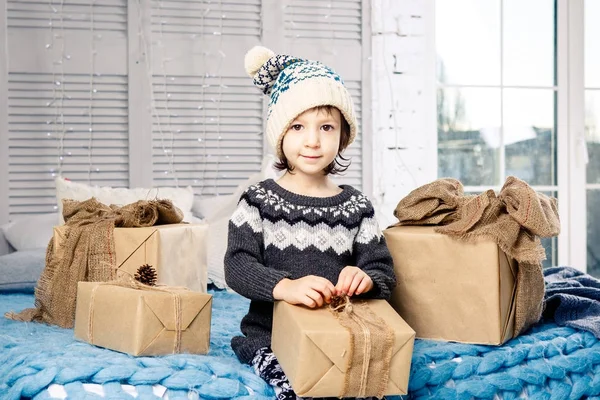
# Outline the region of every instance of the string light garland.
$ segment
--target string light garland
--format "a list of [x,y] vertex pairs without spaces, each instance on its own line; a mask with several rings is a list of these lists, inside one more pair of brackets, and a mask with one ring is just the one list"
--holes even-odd
[[[45,44],[45,50],[50,53],[51,65],[51,76],[52,100],[46,103],[46,107],[53,109],[54,117],[46,121],[48,128],[46,135],[48,139],[56,141],[57,156],[55,168],[50,168],[49,173],[52,178],[62,175],[64,159],[64,142],[66,133],[64,111],[64,101],[66,96],[65,89],[65,75],[64,62],[70,59],[66,54],[65,50],[64,27],[64,14],[63,12],[64,0],[61,0],[57,8],[52,0],[50,0],[48,5],[50,10],[50,15],[48,23],[50,38],[50,42]],[[61,43],[60,48],[59,59],[56,58],[56,39],[60,39]],[[59,23],[59,34],[55,29],[55,20]],[[52,209],[56,210],[58,208],[55,204]],[[57,74],[57,65],[59,70]]]
[[[136,9],[138,17],[138,32],[137,34],[143,50],[144,62],[146,69],[146,77],[151,89],[149,93],[150,99],[150,108],[151,116],[153,119],[153,126],[152,131],[154,131],[154,121],[156,121],[156,126],[158,130],[162,148],[163,154],[167,155],[166,147],[164,145],[164,133],[161,118],[156,105],[156,97],[154,92],[152,64],[152,59],[150,56],[152,48],[149,44],[143,29],[144,24],[141,0],[136,0]],[[173,177],[176,174],[172,174]]]
[[[161,142],[163,153],[167,158],[168,164],[168,170],[164,171],[165,174],[170,174],[175,182],[175,186],[178,187],[178,175],[175,170],[174,165],[174,132],[171,118],[177,118],[179,115],[171,113],[169,106],[171,94],[169,93],[166,69],[166,63],[172,60],[165,58],[165,50],[163,25],[166,25],[166,20],[163,20],[162,2],[159,0],[159,40],[157,44],[161,52],[161,69],[163,81],[164,110],[166,115],[167,123],[167,128],[169,132],[169,148],[166,148],[164,144],[164,134],[161,130]],[[173,81],[176,78],[172,77]]]
[[60,5],[59,18],[60,16],[60,30],[61,48],[60,59],[52,64],[58,63],[60,70],[60,98],[59,103],[60,111],[59,115],[60,119],[59,138],[59,150],[58,155],[59,171],[62,171],[64,156],[64,141],[66,133],[65,127],[64,106],[65,95],[64,60],[66,60],[64,30],[64,17],[63,10],[64,0],[61,0]]
[[[89,76],[89,93],[88,116],[88,183],[91,184],[92,177],[93,163],[92,153],[94,136],[93,117],[93,110],[94,94],[96,90],[94,86],[94,76],[97,52],[95,42],[96,39],[95,34],[95,15],[94,10],[95,0],[91,0],[90,5],[90,29],[91,45],[90,62],[91,66]],[[99,173],[99,168],[95,170]]]
[[[202,137],[197,138],[197,140],[201,145],[201,153],[200,157],[203,157],[202,164],[202,168],[200,176],[200,180],[201,184],[200,189],[200,196],[204,195],[204,190],[205,186],[204,184],[208,160],[206,156],[207,134],[207,108],[205,103],[206,93],[205,88],[209,86],[206,82],[210,75],[207,70],[208,65],[207,64],[208,52],[203,51],[202,58],[203,67],[202,71],[200,87],[200,98],[202,103],[198,106],[198,110],[202,112],[202,116],[201,129]],[[207,6],[205,10],[202,13],[200,21],[200,33],[203,38],[205,34],[205,17],[210,13],[211,9]],[[198,180],[194,180],[194,184],[198,184]],[[194,35],[191,39],[195,39]]]
[[[223,82],[222,65],[226,56],[226,54],[222,51],[223,43],[223,20],[227,17],[223,12],[223,5],[222,0],[219,0],[219,29],[218,33],[219,39],[219,62],[217,67],[218,79],[218,97],[216,101],[217,109],[216,123],[217,139],[217,146],[215,168],[214,192],[217,196],[219,193],[218,187],[219,175],[221,152],[221,142],[222,138],[221,125],[221,108],[223,89],[224,87]],[[222,178],[226,178],[226,175],[222,175]],[[214,102],[214,98],[210,100]]]

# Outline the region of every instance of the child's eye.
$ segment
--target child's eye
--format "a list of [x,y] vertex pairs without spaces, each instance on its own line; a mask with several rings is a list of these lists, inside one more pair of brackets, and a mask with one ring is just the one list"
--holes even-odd
[[301,130],[302,129],[302,125],[300,124],[295,124],[291,126],[291,129],[297,131]]
[[322,129],[327,132],[335,130],[333,129],[335,128],[331,125],[324,125],[323,124]]

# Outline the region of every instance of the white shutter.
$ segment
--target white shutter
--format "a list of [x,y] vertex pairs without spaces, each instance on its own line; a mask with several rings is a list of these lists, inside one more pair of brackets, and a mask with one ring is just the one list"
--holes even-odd
[[126,0],[108,0],[91,5],[87,0],[60,1],[7,1],[8,64],[7,93],[2,94],[8,97],[8,162],[9,216],[54,211],[56,205],[54,178],[62,169],[62,175],[75,181],[101,185],[128,186],[128,131],[126,43],[127,13]]
[[312,40],[343,40],[352,41],[360,44],[362,37],[362,0],[290,0],[286,8],[285,19],[286,37],[291,39]]
[[253,173],[260,170],[263,151],[262,127],[263,123],[263,105],[261,95],[244,71],[243,56],[250,47],[260,42],[261,28],[261,0],[235,1],[163,1],[152,1],[152,66],[153,70],[152,87],[154,106],[152,135],[153,155],[153,179],[155,185],[193,185],[196,193],[202,195],[229,194]]
[[336,181],[351,185],[363,191],[363,160],[364,148],[371,148],[363,145],[364,135],[371,135],[369,123],[363,125],[363,86],[371,82],[363,82],[365,76],[369,77],[369,71],[365,70],[365,60],[369,58],[370,45],[363,46],[363,35],[370,39],[370,25],[364,22],[363,8],[369,1],[357,0],[289,0],[284,9],[285,33],[285,45],[288,53],[300,57],[318,60],[330,66],[341,75],[353,98],[359,121],[359,135],[356,140],[346,151],[344,156],[351,158],[351,165],[344,175],[335,177]]
[[[263,132],[265,109],[264,99],[244,71],[243,56],[252,46],[262,43],[275,51],[323,61],[341,74],[354,98],[360,121],[367,127],[370,123],[362,105],[363,98],[369,95],[368,68],[370,29],[365,11],[370,0],[179,0],[0,0],[0,29],[6,32],[7,40],[0,44],[0,53],[9,55],[6,63],[0,63],[0,130],[0,224],[20,214],[49,212],[55,209],[54,177],[60,170],[65,177],[97,185],[126,186],[132,185],[179,186],[193,185],[198,195],[229,194],[252,173],[259,171],[265,147]],[[360,188],[369,184],[362,171],[369,166],[368,132],[361,130],[361,134],[346,154],[352,157],[352,166],[341,180]]]

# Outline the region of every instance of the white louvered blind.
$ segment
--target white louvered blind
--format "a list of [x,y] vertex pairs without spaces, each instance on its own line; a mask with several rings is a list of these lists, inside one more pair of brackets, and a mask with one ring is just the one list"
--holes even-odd
[[[260,168],[264,152],[264,99],[244,71],[243,56],[250,47],[262,43],[275,51],[323,61],[341,74],[354,98],[360,121],[363,117],[361,99],[365,92],[362,80],[362,0],[42,0],[0,0],[0,6],[5,6],[3,25],[7,33],[8,70],[4,72],[0,87],[7,101],[7,114],[0,121],[8,134],[0,138],[5,171],[0,171],[0,207],[10,212],[0,214],[0,223],[23,214],[50,212],[56,208],[54,178],[60,171],[66,178],[94,185],[127,186],[194,186],[197,195],[228,194]],[[362,134],[345,154],[352,157],[352,166],[340,181],[362,188],[363,179]]]
[[193,185],[196,193],[202,195],[229,194],[253,173],[260,170],[263,151],[262,124],[263,107],[261,95],[252,85],[243,68],[243,55],[251,46],[260,42],[261,28],[261,0],[233,1],[163,1],[152,2],[153,76],[152,88],[155,102],[153,125],[153,177],[155,185]]
[[126,44],[127,32],[127,15],[126,0],[108,0],[92,3],[83,0],[53,1],[7,1],[8,61],[8,116],[8,162],[9,215],[11,219],[19,215],[52,212],[56,205],[54,177],[62,170],[62,175],[75,181],[101,185],[128,186],[128,129]]
[[351,165],[344,175],[334,178],[340,183],[349,184],[359,189],[363,189],[363,137],[365,130],[370,133],[370,127],[362,127],[362,65],[363,55],[362,36],[363,32],[362,15],[362,0],[290,0],[284,10],[285,42],[290,54],[321,61],[330,66],[340,74],[353,98],[359,121],[359,135],[356,140],[346,151],[344,156],[351,159]]
[[285,19],[286,37],[291,39],[324,40],[347,40],[360,44],[362,35],[362,0],[291,0],[285,9]]

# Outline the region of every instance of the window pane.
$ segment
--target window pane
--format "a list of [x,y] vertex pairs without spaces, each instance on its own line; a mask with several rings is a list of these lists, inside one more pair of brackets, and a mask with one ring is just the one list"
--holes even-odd
[[587,190],[587,269],[588,273],[596,277],[600,278],[600,224],[597,222],[600,221],[600,190],[591,190]]
[[586,136],[589,159],[587,166],[587,183],[600,183],[600,90],[586,90],[585,113]]
[[500,0],[458,0],[448,1],[436,1],[436,48],[438,56],[438,63],[437,74],[439,82],[447,84],[471,84],[498,85],[500,81]]
[[498,149],[494,144],[499,142],[500,112],[500,89],[480,88],[447,88],[438,90],[438,177],[452,177],[459,180],[465,185],[499,185]]
[[553,86],[555,81],[554,66],[554,52],[555,0],[503,0],[504,9],[503,18],[504,23],[503,40],[504,85],[549,86]]
[[554,106],[555,92],[551,89],[505,89],[503,98],[504,110],[503,133],[504,133],[506,176],[514,175],[526,181],[531,185],[551,185],[556,184],[556,168],[555,163],[556,145],[554,123]]
[[597,21],[600,16],[600,0],[585,0],[584,22],[585,26],[584,38],[585,76],[585,86],[589,88],[600,88],[600,40],[597,39],[600,37],[600,23]]

